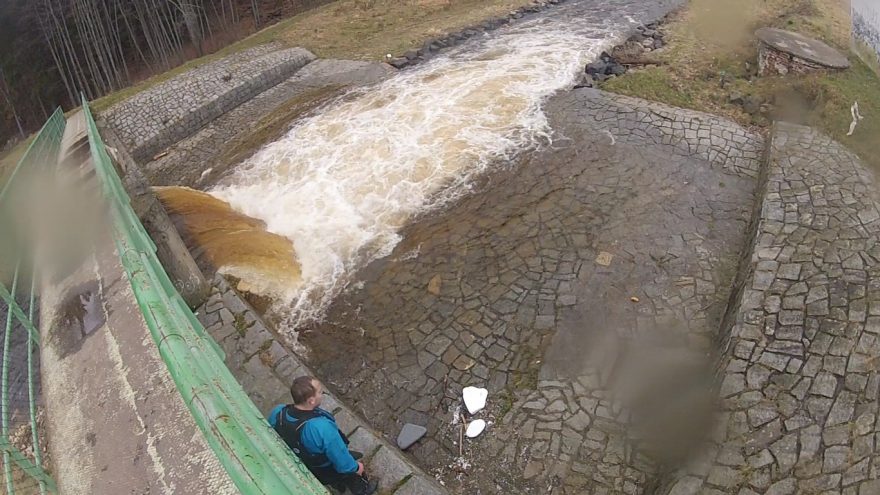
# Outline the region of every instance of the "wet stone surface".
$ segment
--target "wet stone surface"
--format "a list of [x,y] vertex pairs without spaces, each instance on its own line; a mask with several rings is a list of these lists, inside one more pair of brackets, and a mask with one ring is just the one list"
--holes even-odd
[[[477,192],[409,227],[395,253],[361,271],[362,286],[337,300],[324,324],[302,335],[317,373],[336,388],[343,399],[392,440],[405,422],[426,425],[429,434],[410,450],[420,464],[438,474],[455,493],[642,493],[652,485],[658,468],[651,444],[666,427],[638,423],[638,414],[653,403],[649,394],[627,387],[627,383],[653,381],[702,391],[705,367],[731,291],[740,253],[746,248],[762,140],[729,121],[580,88],[554,97],[546,108],[555,132],[553,144],[491,174]],[[451,424],[464,385],[489,388],[489,407],[481,416],[493,422],[480,438],[465,441],[464,460],[459,462],[459,426]],[[688,394],[670,392],[667,402],[686,405],[671,399]]]
[[[253,130],[254,124],[278,109],[290,105],[292,100],[303,97],[303,105],[308,104],[310,95],[325,93],[329,97],[347,88],[372,84],[387,78],[393,71],[386,63],[319,59],[308,64],[291,77],[217,118],[190,136],[169,147],[160,158],[151,161],[143,167],[153,185],[182,185],[195,188],[215,182],[227,172],[229,166],[238,164],[230,162],[229,158],[235,155],[234,150],[240,143],[240,139],[249,135],[242,130]],[[311,96],[317,100],[319,96]]]
[[715,438],[698,457],[701,461],[680,470],[668,493],[840,493],[854,495],[880,493],[880,458],[877,454],[879,375],[877,365],[880,354],[880,244],[880,204],[875,177],[852,153],[836,142],[805,127],[777,124],[768,164],[768,178],[754,238],[755,243],[720,368],[722,409]]

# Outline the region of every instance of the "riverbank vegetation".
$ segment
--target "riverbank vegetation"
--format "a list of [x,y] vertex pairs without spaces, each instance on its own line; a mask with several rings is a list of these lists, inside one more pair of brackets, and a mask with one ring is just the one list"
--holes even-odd
[[[846,145],[880,171],[880,87],[880,78],[850,51],[850,31],[849,2],[844,0],[744,0],[737,2],[722,0],[692,0],[685,8],[671,16],[665,26],[667,47],[649,54],[644,68],[637,68],[604,84],[602,89],[726,116],[748,126],[765,127],[775,119],[792,121],[817,127]],[[757,77],[757,48],[753,33],[756,29],[767,26],[794,31],[820,39],[848,54],[853,67],[840,73]],[[851,107],[856,101],[864,117],[852,136],[847,136],[852,119]]]

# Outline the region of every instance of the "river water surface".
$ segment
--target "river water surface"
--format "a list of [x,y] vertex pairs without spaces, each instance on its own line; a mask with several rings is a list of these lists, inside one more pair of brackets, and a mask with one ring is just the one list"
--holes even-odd
[[265,222],[268,230],[292,241],[302,279],[279,284],[266,277],[255,277],[246,266],[225,266],[220,270],[244,279],[253,290],[274,295],[292,306],[289,323],[295,327],[320,318],[329,302],[350,282],[352,274],[371,261],[390,254],[400,240],[399,229],[415,216],[438,207],[467,192],[475,176],[508,162],[518,152],[552,144],[553,135],[541,106],[550,95],[575,83],[584,66],[639,22],[631,15],[651,7],[633,6],[641,2],[620,0],[608,2],[572,1],[537,16],[483,35],[422,65],[403,71],[379,85],[342,98],[311,117],[297,122],[283,138],[265,146],[211,193],[230,203],[234,209]]

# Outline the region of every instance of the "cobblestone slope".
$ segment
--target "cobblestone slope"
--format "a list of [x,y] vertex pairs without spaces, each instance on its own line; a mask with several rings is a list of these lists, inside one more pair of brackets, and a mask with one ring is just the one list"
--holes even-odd
[[170,146],[163,156],[146,164],[144,168],[153,185],[179,185],[198,187],[214,182],[228,170],[224,167],[239,164],[230,161],[230,151],[242,137],[247,137],[248,133],[242,131],[249,129],[264,116],[286,105],[298,96],[323,88],[330,88],[340,92],[345,88],[367,85],[381,81],[392,73],[393,69],[385,63],[322,59],[313,61],[298,71],[291,77],[226,113],[218,117],[192,135]]
[[766,493],[775,495],[829,493],[860,495],[880,493],[876,443],[878,432],[877,415],[880,380],[876,365],[880,356],[880,218],[876,179],[852,153],[827,137],[805,127],[777,123],[770,148],[766,184],[755,232],[754,248],[721,368],[720,396],[724,407],[715,444],[671,489],[671,494],[710,493]]
[[[552,493],[642,493],[650,487],[658,470],[635,441],[628,403],[615,397],[624,375],[638,373],[631,356],[654,335],[667,337],[668,357],[682,352],[704,367],[729,297],[739,256],[744,248],[762,146],[761,138],[723,119],[580,88],[551,99],[546,110],[556,131],[553,144],[492,175],[483,189],[439,215],[424,219],[404,232],[405,239],[393,254],[360,273],[364,289],[346,294],[331,308],[327,323],[304,336],[320,375],[336,385],[343,399],[370,417],[375,427],[393,436],[405,421],[428,425],[430,437],[413,449],[420,462],[442,474],[448,485],[465,493],[546,493],[549,485]],[[465,457],[472,467],[460,473],[457,427],[449,424],[464,385],[488,386],[495,423],[483,437],[465,445]],[[680,372],[672,365],[647,371],[646,376]]]
[[280,49],[275,43],[252,48],[194,69],[148,89],[112,107],[101,115],[105,125],[110,126],[128,148],[135,160],[141,163],[148,161],[158,152],[186,137],[223,114],[282,81],[313,60],[316,56],[301,48]]

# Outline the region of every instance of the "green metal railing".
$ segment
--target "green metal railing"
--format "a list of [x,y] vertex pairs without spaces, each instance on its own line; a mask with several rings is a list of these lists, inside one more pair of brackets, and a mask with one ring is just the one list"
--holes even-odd
[[111,210],[115,243],[136,298],[161,355],[195,421],[233,482],[243,495],[326,494],[326,490],[311,474],[274,432],[225,365],[213,341],[179,295],[155,255],[156,249],[130,205],[130,201],[98,132],[87,101],[82,98],[93,162]]
[[[25,226],[32,220],[29,198],[41,175],[49,172],[56,162],[66,122],[63,113],[58,108],[41,129],[0,189],[0,302],[0,314],[5,314],[6,321],[3,334],[2,367],[0,374],[0,451],[2,455],[3,482],[6,493],[56,493],[55,483],[44,467],[37,421],[37,397],[35,368],[39,343],[39,334],[35,320],[37,270],[28,245],[28,230]],[[22,385],[26,385],[27,417],[20,420],[24,391]],[[11,286],[7,287],[2,273],[11,269]],[[10,380],[17,376],[17,391],[10,391]]]

